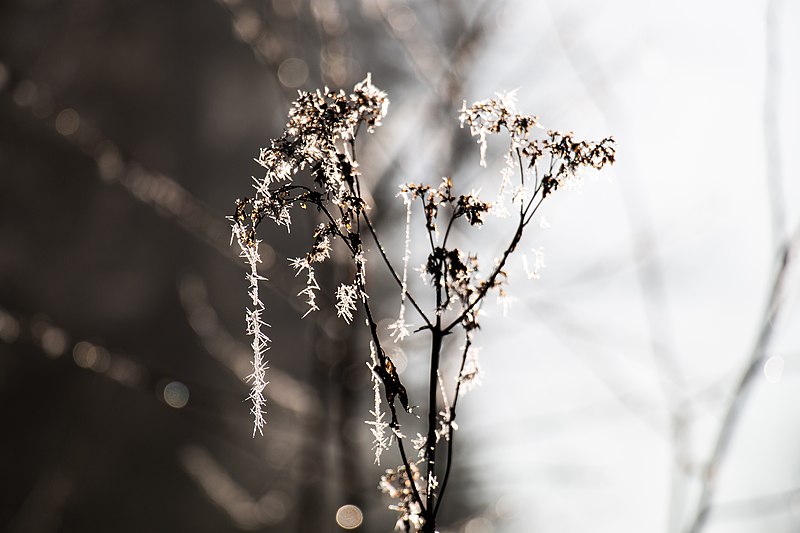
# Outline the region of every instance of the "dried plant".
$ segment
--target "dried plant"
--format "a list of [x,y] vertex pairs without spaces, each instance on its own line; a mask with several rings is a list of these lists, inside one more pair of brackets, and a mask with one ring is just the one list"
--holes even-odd
[[[537,117],[515,113],[515,94],[505,94],[461,108],[460,120],[479,141],[481,166],[486,166],[487,136],[506,132],[509,142],[497,198],[492,202],[482,201],[475,192],[459,194],[452,178],[444,178],[436,185],[408,183],[399,190],[406,207],[406,229],[402,271],[398,272],[389,259],[371,219],[356,157],[356,139],[362,129],[372,132],[386,115],[388,99],[367,76],[349,95],[341,91],[301,92],[291,108],[284,133],[261,152],[257,160],[266,170],[264,177],[255,181],[255,196],[237,200],[232,222],[233,234],[250,269],[247,276],[252,307],[247,310],[247,333],[252,337],[253,371],[250,377],[254,432],[263,432],[265,410],[266,360],[270,340],[265,334],[264,306],[260,294],[258,225],[266,218],[289,230],[292,223],[292,208],[314,206],[321,220],[313,231],[311,249],[303,256],[289,260],[293,269],[307,279],[302,293],[309,313],[318,309],[315,269],[330,256],[335,242],[346,251],[354,267],[353,279],[344,280],[336,290],[336,313],[348,323],[353,321],[359,305],[363,309],[370,338],[370,368],[375,396],[371,425],[376,464],[384,451],[396,443],[403,463],[383,476],[379,487],[395,501],[391,508],[398,512],[397,530],[433,532],[451,471],[457,400],[477,381],[480,368],[472,345],[483,305],[489,292],[505,297],[506,267],[544,199],[560,188],[579,185],[583,170],[598,169],[614,162],[615,146],[612,137],[596,142],[576,141],[573,134],[542,130]],[[374,242],[382,262],[399,288],[400,314],[388,331],[396,343],[414,332],[430,334],[430,363],[425,434],[410,440],[417,454],[409,456],[397,406],[410,413],[413,405],[394,364],[384,348],[368,293],[366,260],[368,239]],[[502,253],[487,266],[481,265],[478,256],[453,247],[451,239],[455,225],[482,226],[489,216],[512,217],[516,224]],[[415,205],[420,207],[429,249],[421,270],[433,309],[426,311],[412,293],[408,281],[412,212]],[[445,337],[458,331],[464,336],[452,399],[448,399],[440,367]],[[534,267],[524,264],[529,277],[537,277],[543,262],[541,251],[536,249]],[[422,325],[416,329],[406,321],[406,303],[414,308]],[[446,461],[439,463],[437,454],[446,450]],[[299,183],[307,175],[307,185]]]

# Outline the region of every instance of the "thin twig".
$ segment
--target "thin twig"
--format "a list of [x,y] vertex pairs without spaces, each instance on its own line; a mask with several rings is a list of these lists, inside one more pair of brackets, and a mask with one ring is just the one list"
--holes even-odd
[[[398,446],[403,464],[410,482],[414,496],[424,514],[427,514],[427,510],[419,493],[412,477],[412,471],[404,447],[402,438],[398,435],[400,426],[398,420],[394,399],[390,400],[388,391],[385,387],[386,396],[392,416],[392,427]],[[386,355],[380,343],[380,339],[377,330],[377,325],[372,314],[369,302],[364,300],[364,306],[368,321],[371,337],[376,346],[376,351],[381,365],[385,364]]]
[[[390,262],[383,246],[379,239],[376,231],[367,214],[364,212],[362,214],[369,230],[387,267],[395,280],[402,289],[403,285],[402,281]],[[406,296],[421,317],[425,322],[428,328],[432,327],[432,324],[430,320],[422,310],[413,297],[408,289],[406,287]]]
[[[448,333],[457,325],[463,321],[466,317],[486,295],[493,286],[509,257],[519,243],[521,239],[524,229],[543,202],[545,197],[543,194],[533,209],[528,213],[531,205],[529,201],[528,207],[521,217],[513,237],[498,263],[487,280],[482,284],[477,296],[473,300],[449,325],[443,328],[443,332]],[[536,197],[535,193],[531,200]]]
[[445,473],[439,491],[438,499],[432,514],[436,515],[446,490],[451,470],[453,454],[454,428],[453,423],[456,417],[456,409],[460,390],[462,383],[462,377],[471,343],[470,335],[466,333],[465,345],[463,351],[453,401],[450,407],[450,416],[448,422],[448,431],[447,460],[445,468]]
[[779,0],[769,0],[767,5],[766,20],[766,70],[764,92],[764,136],[766,156],[766,173],[769,195],[773,245],[777,247],[783,240],[786,230],[786,219],[780,143],[781,139],[780,132],[779,116],[781,77],[780,60],[780,41],[781,37],[779,19]]
[[749,361],[737,383],[729,403],[725,410],[720,427],[715,440],[712,452],[705,468],[705,473],[701,480],[701,492],[695,513],[690,524],[686,529],[687,533],[697,533],[702,530],[707,521],[712,507],[711,503],[716,489],[716,482],[718,471],[725,456],[733,434],[751,390],[753,381],[766,358],[766,351],[774,331],[774,326],[782,309],[782,296],[786,273],[791,262],[795,247],[800,243],[800,224],[798,226],[793,237],[785,242],[777,260],[777,270],[774,276],[769,298],[763,316],[762,325],[757,339],[751,351]]

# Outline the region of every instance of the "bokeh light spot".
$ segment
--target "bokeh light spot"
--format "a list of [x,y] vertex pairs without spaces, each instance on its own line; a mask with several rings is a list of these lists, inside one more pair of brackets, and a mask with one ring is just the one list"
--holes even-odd
[[124,163],[117,147],[109,141],[103,141],[97,148],[95,152],[95,156],[101,178],[108,183],[116,179],[121,175],[124,168]]
[[517,506],[511,496],[505,495],[498,499],[495,505],[495,514],[502,520],[507,520],[515,516],[516,512]]
[[393,30],[399,33],[404,33],[413,29],[417,22],[416,14],[408,7],[404,5],[395,6],[390,9],[387,16],[389,23]]
[[18,320],[9,314],[0,309],[0,340],[1,340],[7,343],[12,343],[19,337],[20,327]]
[[779,356],[771,356],[764,364],[763,370],[766,380],[771,383],[776,383],[780,381],[783,374],[785,364],[783,358]]
[[238,38],[244,42],[251,43],[255,41],[261,32],[261,22],[257,14],[253,11],[249,9],[242,9],[235,12],[233,20],[234,29]]
[[187,405],[189,398],[189,390],[187,386],[178,381],[173,381],[164,386],[163,395],[164,401],[170,406],[177,409],[183,408]]
[[96,363],[98,356],[96,348],[90,343],[85,341],[81,341],[76,344],[73,349],[73,359],[77,365],[83,368],[90,368]]
[[288,58],[282,62],[278,69],[278,76],[281,83],[288,88],[298,88],[308,80],[309,70],[306,62],[298,58]]
[[66,333],[62,329],[54,327],[48,327],[43,333],[41,337],[41,345],[43,350],[48,357],[55,358],[61,356],[67,348],[68,340]]
[[467,523],[464,530],[465,533],[492,533],[494,530],[489,520],[483,517],[474,518]]
[[15,88],[13,95],[14,102],[21,107],[25,107],[31,105],[35,102],[38,92],[36,85],[31,80],[21,80]]
[[107,371],[110,363],[110,354],[104,347],[98,346],[86,341],[81,341],[76,344],[73,349],[73,358],[76,364],[82,368],[94,370],[99,373],[103,373]]
[[363,521],[363,515],[361,510],[357,506],[348,504],[341,507],[337,510],[336,517],[336,522],[341,528],[350,530],[359,527]]
[[56,129],[61,135],[68,136],[73,134],[78,130],[80,123],[79,115],[74,109],[68,108],[61,111],[56,118],[55,125]]
[[397,370],[398,374],[403,374],[408,366],[408,358],[404,350],[398,346],[389,346],[389,354]]

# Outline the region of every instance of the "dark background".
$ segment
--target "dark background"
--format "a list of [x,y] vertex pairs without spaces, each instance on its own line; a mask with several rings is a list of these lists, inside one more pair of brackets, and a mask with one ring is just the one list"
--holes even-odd
[[[302,304],[293,297],[303,286],[284,268],[276,272],[267,300],[275,350],[271,355],[269,426],[264,437],[252,438],[245,384],[248,356],[243,326],[246,291],[243,266],[230,244],[227,220],[236,197],[249,193],[249,176],[262,171],[252,160],[281,128],[295,89],[327,86],[350,88],[371,70],[378,87],[420,85],[390,22],[403,28],[418,18],[411,9],[356,2],[276,0],[272,2],[109,2],[91,1],[4,2],[0,8],[0,326],[0,472],[0,529],[11,531],[333,531],[335,509],[349,502],[363,508],[372,531],[391,529],[394,521],[376,487],[380,469],[372,467],[366,419],[371,393],[362,343],[327,309],[301,322]],[[472,9],[447,3],[419,9],[419,20],[429,25],[439,54],[479,38],[479,24],[463,39]],[[456,65],[435,74],[442,87],[427,89],[433,116],[441,106],[452,116],[460,80]],[[274,259],[298,254],[307,243],[291,243],[278,231],[264,247],[267,273]],[[174,409],[165,398],[170,385],[188,388],[189,404]],[[392,176],[387,169],[378,177],[375,195]],[[454,499],[453,513],[471,503]]]

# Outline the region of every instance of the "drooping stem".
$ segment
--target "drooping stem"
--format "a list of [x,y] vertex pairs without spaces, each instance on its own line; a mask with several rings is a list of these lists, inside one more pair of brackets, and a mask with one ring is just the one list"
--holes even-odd
[[[404,447],[403,440],[396,432],[395,435],[402,461],[408,477],[415,500],[418,502],[424,516],[427,511],[414,481],[411,467]],[[364,300],[364,307],[367,317],[371,337],[376,346],[376,350],[379,358],[379,364],[385,365],[385,353],[381,345],[377,329],[377,325],[372,314],[369,302]],[[393,431],[399,432],[399,424],[394,399],[390,399],[388,391],[384,389],[392,418],[390,426]]]
[[[414,499],[419,505],[422,516],[428,521],[429,506],[425,505],[414,480],[413,471],[405,449],[398,419],[394,393],[390,393],[387,383],[384,382],[384,391],[391,414],[391,420],[390,427],[394,433],[403,465],[411,488]],[[356,233],[358,237],[358,242],[355,246],[351,246],[351,253],[354,260],[359,256],[363,256],[363,245],[361,221],[363,219],[380,252],[382,258],[389,271],[404,290],[404,286],[388,258],[376,231],[365,210],[361,210],[356,217]],[[367,317],[367,321],[371,337],[376,349],[379,365],[386,369],[387,358],[379,337],[377,329],[377,323],[373,315],[369,301],[366,297],[362,297],[362,301]],[[406,292],[406,296],[418,312],[429,327],[431,322],[410,294]],[[350,191],[358,198],[362,200],[360,182],[356,175],[354,182],[350,184]],[[356,276],[359,289],[363,295],[367,294],[364,277]],[[355,134],[350,141],[351,155],[352,161],[355,162]]]

